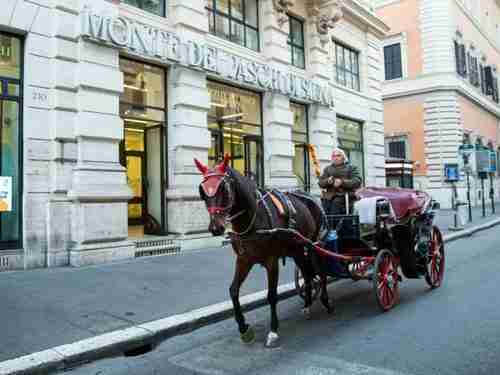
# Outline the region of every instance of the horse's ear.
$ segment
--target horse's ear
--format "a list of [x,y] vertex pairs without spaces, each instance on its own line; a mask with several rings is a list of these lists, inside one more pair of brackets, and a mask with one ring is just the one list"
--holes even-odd
[[231,158],[229,154],[227,153],[226,153],[222,162],[222,163],[219,164],[218,168],[220,172],[224,174],[228,170],[229,164],[229,162]]
[[203,163],[199,161],[195,158],[194,157],[194,162],[198,170],[204,175],[207,173],[208,169],[208,167],[203,164]]

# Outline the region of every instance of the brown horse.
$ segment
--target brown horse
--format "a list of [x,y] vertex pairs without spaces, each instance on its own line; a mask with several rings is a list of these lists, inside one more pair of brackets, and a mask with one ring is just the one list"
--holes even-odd
[[[239,301],[240,288],[254,264],[261,264],[267,270],[268,288],[267,299],[271,308],[271,329],[267,337],[266,347],[274,347],[279,345],[278,327],[279,323],[276,311],[280,257],[292,257],[304,276],[306,295],[303,311],[308,318],[310,313],[312,284],[312,279],[318,272],[321,279],[321,301],[328,311],[332,312],[326,288],[326,274],[319,271],[317,256],[311,251],[305,251],[304,244],[294,239],[286,230],[289,226],[290,215],[283,215],[283,210],[276,205],[276,198],[268,192],[260,190],[252,179],[242,176],[239,172],[229,167],[227,154],[223,161],[211,169],[195,159],[196,166],[203,175],[199,190],[201,199],[205,201],[210,217],[209,231],[216,237],[225,233],[225,223],[231,223],[233,232],[229,234],[236,259],[234,278],[229,290],[242,341],[248,343],[253,341],[255,337],[254,331],[245,321]],[[287,195],[294,208],[294,227],[304,236],[313,241],[317,241],[324,219],[324,214],[320,206],[307,195],[291,193]],[[262,234],[262,231],[277,228],[286,229],[273,234]]]

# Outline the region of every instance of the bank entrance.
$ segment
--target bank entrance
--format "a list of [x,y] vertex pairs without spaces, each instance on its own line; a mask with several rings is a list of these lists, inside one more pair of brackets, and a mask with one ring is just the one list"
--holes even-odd
[[120,146],[120,162],[127,170],[127,180],[134,196],[129,200],[128,207],[129,237],[141,237],[147,234],[161,235],[166,233],[165,196],[164,198],[165,176],[166,106],[166,71],[161,68],[125,58],[120,58],[120,68],[124,76],[124,91],[120,99],[120,114],[124,122],[124,138]]

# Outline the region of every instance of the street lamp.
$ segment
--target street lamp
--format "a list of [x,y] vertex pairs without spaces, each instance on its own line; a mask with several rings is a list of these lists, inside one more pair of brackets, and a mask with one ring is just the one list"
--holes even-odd
[[466,176],[467,182],[467,192],[468,210],[469,222],[472,222],[472,211],[470,193],[470,180],[469,178],[470,174],[469,155],[467,152],[463,152],[462,154]]

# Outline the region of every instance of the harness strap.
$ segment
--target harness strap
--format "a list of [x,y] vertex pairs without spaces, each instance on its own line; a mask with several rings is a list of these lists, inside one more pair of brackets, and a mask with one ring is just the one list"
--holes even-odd
[[269,195],[273,203],[276,207],[278,211],[280,216],[284,216],[285,214],[285,210],[283,205],[279,199],[271,192]]
[[287,209],[288,213],[288,227],[294,229],[296,228],[296,210],[287,194],[275,189],[272,191],[273,195],[274,193]]

